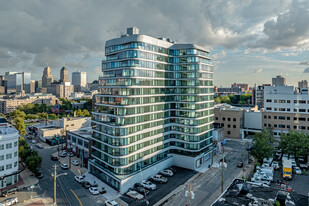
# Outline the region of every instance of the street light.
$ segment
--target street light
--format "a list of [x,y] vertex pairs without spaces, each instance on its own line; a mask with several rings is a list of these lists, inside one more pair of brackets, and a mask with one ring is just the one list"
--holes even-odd
[[63,175],[67,175],[67,173],[62,173],[57,175],[56,169],[57,165],[55,163],[54,168],[54,176],[52,173],[52,175],[54,178],[54,192],[53,201],[53,205],[57,205],[56,202],[56,178]]

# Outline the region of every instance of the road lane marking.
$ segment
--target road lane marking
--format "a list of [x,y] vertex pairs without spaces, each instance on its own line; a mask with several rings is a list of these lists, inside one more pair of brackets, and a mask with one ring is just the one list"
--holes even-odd
[[82,202],[80,200],[73,190],[71,189],[70,188],[71,191],[79,202],[80,204],[80,206],[83,206]]

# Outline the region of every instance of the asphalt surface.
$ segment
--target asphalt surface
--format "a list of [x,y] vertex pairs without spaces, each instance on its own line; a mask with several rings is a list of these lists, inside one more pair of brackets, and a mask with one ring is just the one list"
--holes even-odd
[[[221,190],[222,168],[212,168],[212,169],[201,175],[192,182],[192,189],[195,195],[193,200],[190,200],[190,206],[208,206],[212,204],[217,197],[213,194],[216,193],[220,194]],[[238,162],[242,161],[242,144],[238,141],[228,141],[225,146],[232,149],[225,158],[225,162],[227,163],[227,168],[224,169],[224,173],[223,177],[224,181],[224,188],[226,188],[241,171],[243,169],[237,167]],[[172,199],[168,201],[165,205],[171,206],[175,206],[186,205],[189,201],[187,197],[185,197],[185,191],[187,188],[175,195]]]
[[[162,184],[155,182],[153,183],[157,186],[156,190],[152,191],[147,195],[146,199],[147,199],[149,204],[148,205],[153,205],[175,189],[179,186],[183,184],[198,172],[182,168],[176,167],[175,167],[177,172],[174,176],[170,177],[167,177],[168,179],[167,183],[163,184]],[[131,199],[124,195],[120,198],[123,200],[131,206],[140,206],[147,205],[146,202],[144,201],[138,201]]]

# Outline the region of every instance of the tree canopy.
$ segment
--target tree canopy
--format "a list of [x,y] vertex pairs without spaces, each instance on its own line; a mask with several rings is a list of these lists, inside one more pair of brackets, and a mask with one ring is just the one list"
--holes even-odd
[[260,133],[255,133],[255,135],[253,137],[253,144],[251,152],[251,155],[258,159],[258,161],[262,163],[263,159],[266,158],[270,158],[273,154],[273,147],[271,143],[272,141],[272,135],[270,131],[271,130],[262,130],[262,132]]

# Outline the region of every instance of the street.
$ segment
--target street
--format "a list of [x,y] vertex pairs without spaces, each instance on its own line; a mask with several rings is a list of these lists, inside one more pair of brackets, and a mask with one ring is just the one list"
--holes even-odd
[[[192,206],[208,206],[212,204],[218,197],[221,193],[221,182],[222,172],[221,174],[222,168],[212,168],[191,182],[192,190],[195,195],[194,199],[190,202]],[[224,169],[224,187],[225,189],[242,170],[241,168],[237,168],[237,163],[242,161],[242,157],[241,142],[232,140],[226,143],[225,147],[232,150],[226,155],[225,160],[227,164],[227,168]],[[175,195],[172,199],[168,201],[165,205],[172,206],[185,206],[188,202],[188,197],[185,197],[185,190],[189,189],[186,188]],[[244,150],[246,155],[247,150]]]
[[[43,149],[36,149],[42,158],[41,172],[44,174],[44,178],[40,179],[39,184],[35,187],[29,191],[19,192],[18,197],[22,202],[24,198],[25,199],[29,199],[36,196],[43,197],[48,197],[53,198],[54,184],[53,178],[51,175],[54,171],[54,165],[57,164],[57,175],[64,173],[68,174],[57,177],[57,205],[69,205],[73,206],[77,205],[93,205],[94,203],[101,204],[105,201],[101,195],[93,196],[88,190],[83,188],[80,184],[73,180],[75,175],[71,170],[63,170],[61,169],[59,161],[51,161],[51,155],[57,151],[57,146],[51,147],[50,146]],[[32,141],[27,139],[28,145],[33,146]],[[43,144],[46,146],[46,144],[42,143]]]

